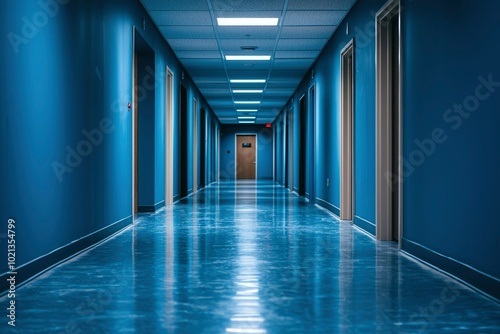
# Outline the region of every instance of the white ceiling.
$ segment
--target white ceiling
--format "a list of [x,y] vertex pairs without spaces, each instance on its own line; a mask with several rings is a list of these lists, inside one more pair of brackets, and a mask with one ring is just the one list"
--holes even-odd
[[[259,111],[250,115],[257,116],[257,123],[264,123],[273,121],[295,90],[353,4],[356,0],[141,0],[151,17],[222,123],[237,123],[237,116],[249,116],[235,109],[258,109]],[[278,27],[222,27],[217,25],[217,17],[279,17]],[[225,61],[225,55],[272,55],[271,61]],[[267,79],[266,84],[230,84],[229,79]],[[265,89],[262,94],[233,94],[232,89]],[[234,105],[235,100],[261,100],[261,105]],[[256,51],[245,51],[240,48],[247,46],[256,46]]]

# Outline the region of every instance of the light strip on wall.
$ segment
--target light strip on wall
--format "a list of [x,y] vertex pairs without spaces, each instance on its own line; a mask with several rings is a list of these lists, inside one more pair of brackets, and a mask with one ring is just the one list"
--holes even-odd
[[247,56],[249,55],[226,55],[225,58],[229,61],[249,60],[262,61],[269,61],[271,58],[271,56],[269,55]]
[[233,83],[265,83],[266,81],[266,79],[231,79],[230,82]]
[[277,18],[217,18],[218,25],[221,26],[277,26],[279,19]]
[[233,90],[233,93],[263,93],[263,90]]

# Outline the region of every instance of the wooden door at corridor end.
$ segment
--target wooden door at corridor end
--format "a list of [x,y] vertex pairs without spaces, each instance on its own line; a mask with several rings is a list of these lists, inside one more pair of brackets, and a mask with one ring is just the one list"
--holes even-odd
[[236,146],[236,179],[256,179],[256,168],[257,164],[256,157],[256,135],[237,135]]

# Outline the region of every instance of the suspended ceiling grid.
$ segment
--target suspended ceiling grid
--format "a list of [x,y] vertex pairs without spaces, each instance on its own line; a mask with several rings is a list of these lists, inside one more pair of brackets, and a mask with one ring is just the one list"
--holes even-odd
[[[256,116],[256,123],[265,123],[273,121],[295,90],[353,4],[356,0],[210,0],[140,0],[163,35],[221,122],[227,124],[238,123],[238,116]],[[217,26],[217,18],[239,17],[279,17],[278,26],[246,27]],[[226,61],[225,55],[271,55],[271,61]],[[267,83],[230,83],[230,79],[265,79]],[[232,93],[233,89],[264,89],[263,93],[252,94],[244,93]],[[235,105],[234,101],[257,101],[261,104],[246,105],[242,104]],[[237,112],[236,109],[257,109],[257,112]]]

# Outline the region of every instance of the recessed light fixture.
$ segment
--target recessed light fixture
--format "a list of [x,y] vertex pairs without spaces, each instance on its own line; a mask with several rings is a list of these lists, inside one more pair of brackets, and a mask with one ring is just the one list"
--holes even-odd
[[238,109],[235,111],[240,112],[256,112],[259,110],[257,109]]
[[239,124],[253,124],[256,122],[254,121],[239,121]]
[[263,93],[263,90],[234,90],[231,92],[236,93]]
[[262,102],[258,101],[234,101],[235,104],[259,104]]
[[221,26],[277,26],[279,19],[277,18],[217,18],[218,25]]
[[238,120],[254,120],[257,118],[254,116],[240,116],[239,115]]
[[230,82],[233,83],[265,83],[266,81],[266,79],[231,79]]
[[267,61],[271,59],[271,56],[269,55],[258,55],[254,56],[246,55],[226,55],[225,58],[229,61],[251,60],[260,61]]

